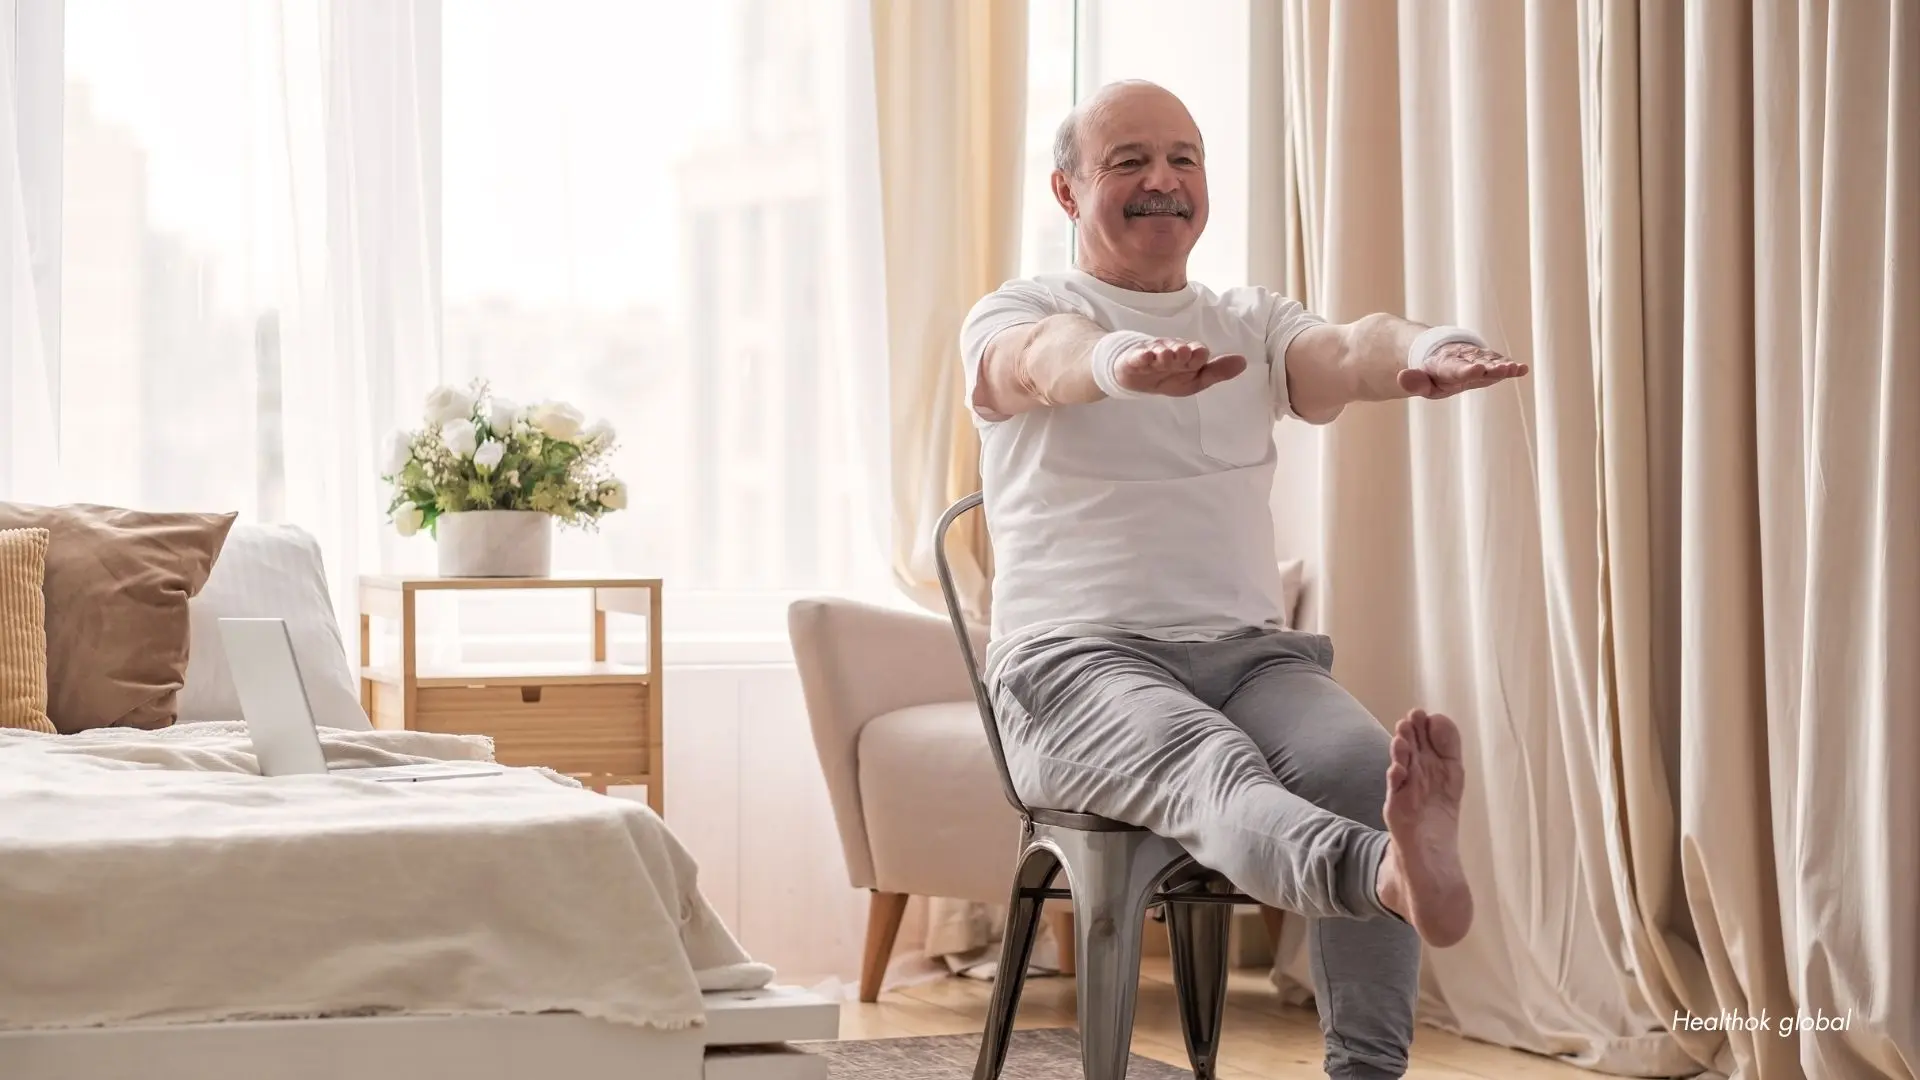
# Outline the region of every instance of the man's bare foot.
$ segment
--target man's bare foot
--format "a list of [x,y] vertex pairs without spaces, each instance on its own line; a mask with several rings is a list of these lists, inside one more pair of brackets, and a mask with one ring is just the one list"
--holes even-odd
[[1474,920],[1473,898],[1458,856],[1459,810],[1464,790],[1464,766],[1458,727],[1446,716],[1415,710],[1399,722],[1394,734],[1384,815],[1390,836],[1389,849],[1380,868],[1377,890],[1383,904],[1413,925],[1424,940],[1437,948],[1449,947],[1464,938]]

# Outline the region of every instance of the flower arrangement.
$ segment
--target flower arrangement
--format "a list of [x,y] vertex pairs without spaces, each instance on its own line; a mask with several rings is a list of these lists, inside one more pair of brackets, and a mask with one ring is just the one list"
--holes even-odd
[[532,511],[551,515],[564,524],[592,529],[603,514],[627,507],[627,486],[611,473],[608,462],[615,445],[616,431],[603,420],[588,425],[582,411],[565,402],[545,401],[524,407],[493,394],[485,380],[477,380],[467,388],[440,386],[427,395],[421,429],[395,432],[388,442],[381,478],[394,486],[387,516],[402,537],[424,530],[433,535],[442,514],[493,510]]

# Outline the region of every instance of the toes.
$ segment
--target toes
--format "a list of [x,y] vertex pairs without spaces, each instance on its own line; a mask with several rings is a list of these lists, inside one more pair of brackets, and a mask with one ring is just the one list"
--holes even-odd
[[1403,764],[1397,762],[1389,768],[1387,776],[1389,791],[1397,791],[1404,787],[1410,775],[1407,769]]
[[1410,742],[1396,738],[1392,745],[1392,756],[1395,765],[1403,769],[1411,769],[1415,754],[1414,747]]
[[1444,715],[1436,715],[1431,718],[1429,729],[1429,739],[1435,751],[1440,757],[1451,760],[1460,758],[1463,754],[1460,734],[1457,724]]
[[1415,750],[1420,753],[1431,753],[1432,749],[1430,739],[1430,721],[1426,713],[1421,713],[1420,718],[1411,725],[1410,736],[1413,742]]

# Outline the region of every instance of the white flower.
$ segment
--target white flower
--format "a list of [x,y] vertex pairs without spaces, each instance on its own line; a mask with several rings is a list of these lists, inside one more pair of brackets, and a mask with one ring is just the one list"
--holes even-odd
[[498,435],[510,432],[521,413],[521,407],[509,399],[495,396],[491,399],[488,420],[489,428]]
[[584,414],[572,406],[562,402],[545,401],[533,406],[528,412],[527,417],[531,424],[551,439],[563,442],[572,442],[580,436],[585,422]]
[[476,403],[475,394],[452,386],[439,386],[427,396],[425,410],[426,424],[433,426],[444,425],[452,421],[470,418]]
[[505,446],[497,440],[490,439],[478,446],[473,455],[473,459],[478,467],[483,471],[489,471],[498,466],[505,453]]
[[616,436],[616,432],[613,426],[603,419],[596,421],[587,427],[582,434],[582,445],[598,445],[612,442]]
[[395,431],[390,435],[386,445],[384,461],[380,475],[385,478],[398,475],[411,459],[411,443],[407,433],[403,431]]
[[463,418],[447,423],[441,430],[442,438],[451,451],[462,457],[472,457],[476,451],[478,444],[478,429],[472,420]]
[[616,511],[625,509],[628,504],[628,489],[624,482],[616,479],[607,482],[602,488],[599,498],[600,504],[610,510]]
[[424,523],[424,513],[419,507],[411,503],[402,503],[393,510],[393,521],[399,536],[410,537],[416,534]]

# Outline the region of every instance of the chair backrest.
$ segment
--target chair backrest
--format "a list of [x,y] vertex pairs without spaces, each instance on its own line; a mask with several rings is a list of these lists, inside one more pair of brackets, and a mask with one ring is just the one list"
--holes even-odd
[[982,493],[976,492],[962,498],[945,511],[936,526],[933,539],[937,573],[949,615],[970,680],[996,769],[1006,796],[1015,809],[1025,815],[1028,810],[1018,797],[1007,766],[990,696],[980,675],[965,617],[954,583],[947,554],[947,533],[955,520],[983,503]]

